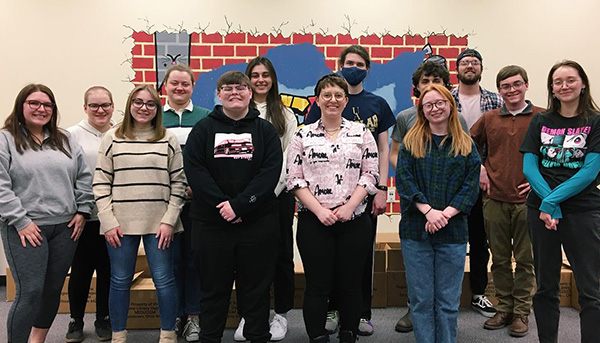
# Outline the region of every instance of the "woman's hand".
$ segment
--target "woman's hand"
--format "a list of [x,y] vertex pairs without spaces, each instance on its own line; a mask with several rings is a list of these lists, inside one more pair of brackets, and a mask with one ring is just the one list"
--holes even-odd
[[161,223],[159,227],[158,231],[155,237],[159,239],[158,248],[163,250],[170,247],[170,245],[173,240],[173,236],[174,228],[171,224]]
[[229,201],[224,201],[217,205],[216,208],[219,209],[219,212],[223,219],[229,222],[230,222],[236,218],[237,216],[230,204]]
[[319,213],[315,213],[315,214],[323,225],[328,226],[335,224],[338,219],[338,218],[334,213],[334,212],[329,209],[323,207],[317,212]]
[[437,232],[438,231],[431,223],[427,222],[425,224],[425,231],[431,234],[433,234]]
[[71,235],[71,239],[76,242],[78,240],[82,233],[86,222],[86,220],[84,216],[80,214],[75,214],[71,220],[68,225],[69,228],[73,228],[73,231]]
[[350,206],[347,203],[334,209],[332,212],[336,217],[337,221],[344,222],[350,220],[355,209]]
[[28,226],[21,230],[17,231],[20,237],[23,247],[26,247],[26,241],[28,241],[32,247],[40,246],[43,239],[41,235],[41,229],[32,221]]
[[540,211],[540,215],[539,217],[545,224],[546,229],[550,230],[557,231],[557,226],[559,222],[559,219],[552,219],[550,214]]
[[107,242],[112,246],[110,247],[116,248],[121,246],[120,238],[122,238],[123,234],[120,228],[120,226],[118,226],[114,228],[105,232],[105,238]]
[[448,219],[449,219],[446,214],[439,210],[431,208],[427,214],[425,215],[427,220],[436,230],[436,231],[444,227],[448,224]]
[[378,190],[374,198],[372,208],[371,214],[375,217],[379,215],[384,213],[386,208],[387,202],[387,194],[386,192],[382,190]]

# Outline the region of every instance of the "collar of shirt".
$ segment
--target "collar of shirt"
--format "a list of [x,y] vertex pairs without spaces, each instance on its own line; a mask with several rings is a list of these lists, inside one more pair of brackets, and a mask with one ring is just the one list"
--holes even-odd
[[167,100],[164,107],[164,111],[171,111],[175,113],[179,116],[181,116],[185,111],[192,112],[194,107],[192,100],[190,98],[190,100],[187,106],[181,110],[178,111],[171,107],[168,103],[168,101]]
[[[528,100],[526,100],[527,106],[519,113],[515,115],[524,114],[528,114],[532,113],[532,109],[533,107],[532,103]],[[502,106],[500,113],[500,115],[512,115],[512,114],[506,107],[506,106],[505,102]]]
[[[86,131],[96,136],[97,137],[103,137],[105,133],[101,132],[91,125],[87,119],[83,119],[78,125]],[[111,122],[111,129],[115,124],[115,122],[111,119],[110,124]]]
[[[348,123],[347,119],[346,119],[342,117],[342,120],[340,126],[340,131],[346,127],[347,127]],[[319,119],[318,122],[317,127],[318,129],[324,131],[322,132],[326,132],[326,131],[321,119]]]

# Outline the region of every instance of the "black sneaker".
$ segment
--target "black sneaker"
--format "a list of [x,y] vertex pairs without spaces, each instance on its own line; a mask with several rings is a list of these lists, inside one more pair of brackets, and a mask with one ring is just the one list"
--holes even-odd
[[83,341],[84,340],[83,329],[84,324],[83,321],[74,319],[75,318],[71,318],[69,323],[68,326],[68,331],[66,335],[66,342],[70,343],[74,343],[74,342],[78,343]]
[[181,317],[176,317],[175,328],[174,330],[177,338],[178,337],[183,333],[183,329],[184,323]]
[[94,323],[95,327],[95,332],[99,341],[108,341],[112,339],[112,331],[109,316],[107,316],[101,319],[97,319]]
[[471,307],[475,310],[479,312],[484,316],[490,318],[491,318],[496,314],[496,310],[491,303],[487,298],[485,295],[480,295],[473,297],[471,303]]

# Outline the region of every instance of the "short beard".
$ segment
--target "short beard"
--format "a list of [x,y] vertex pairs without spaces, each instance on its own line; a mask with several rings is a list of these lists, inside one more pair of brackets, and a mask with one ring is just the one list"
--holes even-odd
[[480,81],[481,79],[481,74],[477,75],[476,77],[472,78],[463,77],[462,75],[458,74],[458,80],[462,83],[466,85],[473,85]]

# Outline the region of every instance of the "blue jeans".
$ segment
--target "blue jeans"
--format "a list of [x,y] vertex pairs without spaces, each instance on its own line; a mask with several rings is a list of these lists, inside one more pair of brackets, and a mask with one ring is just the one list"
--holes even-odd
[[428,240],[421,241],[405,239],[401,240],[406,274],[408,293],[415,337],[417,342],[422,343],[434,342],[439,343],[448,343],[456,341],[457,323],[466,252],[466,244],[448,244],[432,243]]
[[121,247],[114,248],[107,244],[111,265],[111,272],[109,302],[109,308],[112,331],[117,332],[125,330],[130,302],[130,290],[135,269],[136,260],[140,239],[144,240],[144,246],[153,281],[156,287],[161,325],[162,330],[174,330],[175,326],[177,293],[174,274],[174,256],[172,247],[163,250],[158,248],[158,240],[153,233],[145,235],[124,235],[121,239]]

